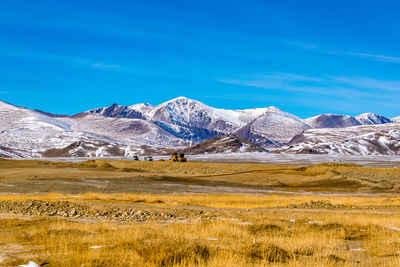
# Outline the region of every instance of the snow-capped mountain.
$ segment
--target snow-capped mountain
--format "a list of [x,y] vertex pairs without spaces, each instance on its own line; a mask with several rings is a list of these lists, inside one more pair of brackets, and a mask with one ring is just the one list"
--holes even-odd
[[138,118],[152,122],[158,126],[176,137],[194,142],[200,142],[214,138],[222,135],[234,133],[260,145],[267,147],[279,147],[281,143],[286,143],[295,135],[302,132],[310,127],[299,118],[291,114],[282,111],[275,107],[260,108],[241,110],[230,110],[213,108],[198,101],[182,97],[178,97],[154,107],[147,106],[145,110],[140,110],[140,117],[135,113],[134,117],[131,115],[132,107],[113,105],[109,107],[92,110],[87,112],[109,117],[124,118]]
[[[94,109],[72,116],[60,115],[19,107],[0,101],[0,157],[12,157],[73,156],[127,156],[137,154],[156,153],[170,149],[180,149],[221,136],[234,134],[262,147],[290,153],[357,153],[357,149],[363,153],[396,153],[400,123],[389,123],[392,121],[380,115],[367,113],[354,117],[343,115],[325,114],[304,120],[274,107],[259,108],[240,110],[231,110],[214,108],[195,100],[179,97],[156,106],[145,103],[128,106],[112,105],[108,107]],[[310,128],[328,128],[348,127],[341,129],[327,130]],[[236,144],[236,141],[228,140],[230,144]],[[366,126],[358,126],[361,124],[375,124]],[[349,139],[345,145],[340,142]],[[347,144],[354,144],[350,148]]]
[[365,113],[354,117],[346,115],[336,114],[323,114],[303,120],[313,128],[343,128],[362,125],[368,125],[381,124],[392,123],[392,120],[381,115],[372,113]]
[[400,116],[396,117],[395,117],[391,119],[393,122],[400,122]]
[[182,97],[178,97],[153,108],[146,112],[146,117],[161,127],[172,133],[178,137],[191,140],[197,142],[207,140],[222,135],[230,133],[244,126],[248,123],[266,112],[268,108],[251,109],[243,110],[233,110],[217,109],[206,105],[198,101]]
[[57,130],[63,129],[64,130],[69,128],[69,125],[65,123],[36,111],[31,110],[23,107],[18,107],[8,103],[0,101],[0,128],[2,132],[11,130],[16,131],[23,131],[27,129],[27,127],[48,127]]
[[[223,120],[233,125],[242,126],[266,112],[270,108],[259,108],[240,110],[232,110],[213,108],[201,102],[184,97],[179,97],[161,104],[149,110],[147,115],[154,120],[161,119],[167,121],[163,116],[168,115],[172,117],[172,120],[180,124],[195,124],[201,122],[206,118],[210,118],[216,120]],[[202,115],[204,114],[208,115],[205,117]]]
[[390,119],[378,114],[370,113],[365,113],[355,117],[356,120],[360,122],[360,124],[365,125],[382,124],[390,123],[394,122]]
[[400,123],[387,123],[389,124],[367,125],[346,128],[326,129],[310,129],[295,137],[291,141],[288,145],[283,147],[275,152],[289,153],[312,154],[337,154],[360,155],[400,155]]
[[198,142],[221,135],[228,131],[231,131],[235,126],[225,121],[214,115],[208,107],[197,101],[184,98],[177,98],[157,106],[146,113],[146,117],[154,122],[161,127],[178,137]]
[[41,150],[46,149],[46,147],[52,147],[54,143],[61,144],[67,144],[75,138],[79,138],[79,133],[72,133],[70,130],[70,125],[67,123],[41,113],[21,107],[16,106],[0,101],[0,146],[1,148],[0,155],[4,156],[13,157],[38,156]]
[[356,126],[357,126],[362,124],[355,118],[351,116],[346,115],[332,114],[322,114],[317,116],[309,118],[304,120],[304,122],[311,126],[313,128],[342,128]]
[[161,147],[184,146],[189,144],[189,142],[178,138],[154,123],[146,120],[140,119],[113,118],[83,113],[82,115],[58,119],[69,124],[72,131],[79,132],[91,133],[116,142],[133,145],[151,145],[157,147]]
[[239,136],[245,138],[250,141],[261,145],[265,147],[278,147],[285,143],[289,142],[294,136],[312,127],[305,123],[299,118],[291,114],[285,112],[275,107],[268,107],[266,112],[235,132]]
[[147,103],[142,103],[144,104],[138,104],[131,106],[122,106],[115,104],[112,105],[107,107],[94,109],[86,112],[87,113],[96,114],[101,115],[106,117],[121,118],[125,118],[144,119],[146,118],[142,114],[147,111],[153,107],[151,105]]
[[136,153],[138,147],[145,145],[150,145],[153,147],[165,147],[179,146],[183,147],[190,144],[186,141],[175,137],[153,123],[138,119],[111,118],[97,115],[83,113],[76,116],[68,117],[58,117],[48,116],[41,112],[31,110],[23,107],[19,107],[0,101],[0,157],[24,158],[25,157],[41,157],[47,150],[64,148],[74,143],[89,144],[94,148],[92,152],[91,156],[109,156],[110,147],[122,147],[125,155]]
[[149,121],[173,135],[180,138],[194,142],[199,142],[229,133],[239,129],[266,112],[269,108],[259,108],[243,110],[230,110],[213,108],[198,101],[182,97],[178,97],[154,107],[149,104],[140,104],[132,106],[119,106],[115,104],[105,108],[100,108],[88,111],[87,113],[116,118],[135,118]]

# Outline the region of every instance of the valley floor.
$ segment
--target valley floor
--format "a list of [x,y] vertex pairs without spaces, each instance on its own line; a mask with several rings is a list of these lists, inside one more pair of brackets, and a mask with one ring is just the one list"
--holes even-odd
[[27,263],[30,259],[40,264],[46,262],[50,266],[263,266],[267,264],[274,266],[400,266],[400,169],[385,167],[368,168],[353,164],[327,163],[309,166],[191,162],[186,163],[121,161],[113,160],[93,160],[81,162],[61,162],[0,160],[0,266],[13,266]]
[[[234,163],[254,163],[274,165],[311,165],[328,162],[359,164],[366,167],[395,167],[400,168],[400,157],[397,155],[354,155],[332,154],[301,154],[279,153],[257,152],[240,152],[238,153],[227,153],[187,155],[190,161],[205,162]],[[37,160],[59,161],[68,162],[81,162],[97,158],[79,157],[62,157],[53,158],[37,158]],[[124,161],[131,160],[131,157],[103,157],[96,159],[120,160]],[[168,160],[170,156],[166,155],[162,156],[158,155],[152,155],[155,160],[163,159],[164,160]]]

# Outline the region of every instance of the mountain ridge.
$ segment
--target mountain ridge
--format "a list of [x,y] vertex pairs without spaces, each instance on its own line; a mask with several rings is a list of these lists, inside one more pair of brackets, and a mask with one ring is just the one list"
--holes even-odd
[[366,125],[370,124],[371,125],[376,124],[381,124],[390,123],[394,122],[390,119],[381,115],[373,113],[364,113],[355,117],[362,125]]
[[[117,154],[128,156],[134,153],[144,153],[152,150],[139,148],[144,146],[156,148],[180,149],[221,136],[230,135],[236,135],[266,149],[279,149],[289,145],[298,145],[303,138],[306,143],[311,133],[322,126],[347,127],[341,129],[347,129],[365,124],[365,128],[360,128],[362,132],[375,131],[371,126],[380,125],[394,125],[393,121],[378,114],[366,113],[355,117],[333,114],[322,114],[313,118],[323,117],[325,122],[313,128],[309,124],[311,119],[303,119],[272,106],[261,108],[238,110],[231,110],[214,108],[196,100],[183,97],[178,97],[156,106],[146,103],[124,106],[113,104],[107,107],[93,109],[71,116],[54,114],[39,110],[33,110],[0,101],[0,157],[38,157],[43,156],[44,151],[54,151],[50,155],[61,155],[68,154],[75,155],[106,156],[117,151],[116,147],[121,148]],[[393,135],[397,139],[397,132],[390,130]],[[286,149],[289,154],[294,150]],[[79,147],[75,144],[86,144]]]
[[305,154],[333,154],[356,155],[400,155],[400,123],[389,123],[387,124],[365,125],[344,128],[328,129],[311,129],[296,136],[285,146],[279,148],[276,152],[282,153]]

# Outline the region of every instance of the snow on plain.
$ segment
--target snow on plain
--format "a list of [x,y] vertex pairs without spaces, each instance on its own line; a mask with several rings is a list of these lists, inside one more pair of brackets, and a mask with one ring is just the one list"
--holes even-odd
[[328,162],[347,163],[352,163],[367,166],[383,166],[400,167],[400,159],[398,156],[382,155],[377,156],[375,155],[351,155],[329,154],[280,154],[274,153],[252,152],[247,153],[214,154],[192,155],[186,155],[189,161],[221,162],[233,163],[250,162],[270,164],[310,165]]
[[[239,153],[208,154],[196,155],[184,155],[190,161],[213,162],[236,163],[260,163],[267,164],[298,165],[311,165],[328,162],[339,163],[348,163],[359,164],[368,167],[391,167],[400,168],[400,159],[398,156],[378,155],[343,155],[321,154],[281,154],[257,152],[247,152],[243,153],[239,152]],[[90,159],[104,159],[127,160],[133,159],[129,156],[125,156],[123,157],[95,157],[91,158],[85,157],[76,157],[72,158],[68,157],[60,158],[41,158],[41,160],[74,162],[81,162]],[[152,155],[155,162],[160,159],[167,160],[171,157],[167,155]],[[144,156],[140,156],[139,159],[142,160]]]

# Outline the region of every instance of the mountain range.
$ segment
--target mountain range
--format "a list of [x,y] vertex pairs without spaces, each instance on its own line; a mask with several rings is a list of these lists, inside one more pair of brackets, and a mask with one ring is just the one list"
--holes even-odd
[[[116,104],[106,107],[97,108],[71,116],[53,114],[43,111],[19,107],[0,101],[0,157],[24,158],[29,157],[58,156],[102,157],[107,156],[128,156],[169,151],[173,149],[184,149],[205,141],[227,135],[238,139],[227,143],[237,145],[239,141],[244,147],[251,147],[255,150],[267,150],[282,153],[334,153],[357,154],[400,154],[398,146],[400,135],[399,117],[391,119],[377,114],[365,113],[355,117],[335,114],[324,114],[307,119],[303,119],[274,107],[270,107],[238,110],[217,109],[195,100],[179,97],[156,106],[146,103],[129,106],[121,106]],[[380,147],[370,148],[378,142]],[[221,152],[221,149],[214,150],[210,148],[207,150]],[[255,143],[255,148],[248,143]],[[356,150],[353,146],[360,146]],[[346,139],[351,141],[341,142]]]

